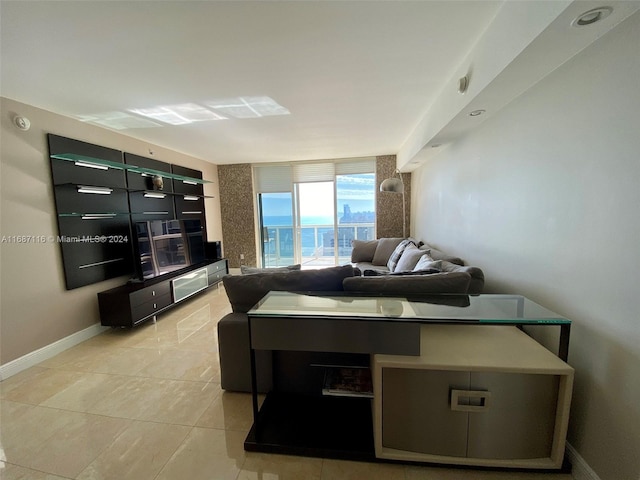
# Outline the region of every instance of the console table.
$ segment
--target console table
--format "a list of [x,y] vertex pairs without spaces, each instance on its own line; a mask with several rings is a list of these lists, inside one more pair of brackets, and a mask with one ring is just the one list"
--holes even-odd
[[[317,296],[284,292],[270,292],[248,313],[249,321],[254,423],[245,441],[245,450],[311,456],[378,461],[389,460],[507,468],[562,469],[574,370],[565,363],[568,352],[570,321],[519,295],[437,295],[420,301],[402,298],[347,296]],[[319,379],[316,391],[301,393],[274,378],[274,386],[258,409],[256,350],[295,352],[322,352],[321,361],[309,363],[306,377]],[[320,370],[352,370],[369,367],[373,378],[373,392],[363,395],[359,387],[341,394],[322,384]],[[519,329],[524,325],[557,326],[561,331],[558,357]]]

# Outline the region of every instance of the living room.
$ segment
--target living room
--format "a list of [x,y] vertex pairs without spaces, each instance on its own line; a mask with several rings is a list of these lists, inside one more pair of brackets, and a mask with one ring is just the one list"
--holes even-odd
[[[640,368],[640,330],[635,323],[639,315],[634,266],[640,265],[637,180],[640,176],[638,124],[640,61],[636,47],[640,42],[640,17],[637,12],[611,26],[588,45],[550,64],[542,75],[527,70],[526,87],[493,109],[473,103],[474,110],[487,109],[475,125],[460,124],[461,133],[444,129],[448,121],[438,116],[443,125],[422,124],[402,134],[410,140],[395,151],[374,152],[378,156],[395,154],[398,168],[411,172],[411,235],[481,267],[486,275],[485,292],[519,293],[573,320],[569,362],[576,372],[568,438],[575,479],[638,480],[640,473],[640,409],[638,405]],[[224,239],[216,159],[197,157],[74,119],[5,95],[3,85],[2,114],[2,235],[57,235],[45,133],[53,133],[142,155],[163,159],[202,171],[214,183],[205,185],[207,219],[208,237]],[[65,290],[58,244],[2,244],[2,366],[24,361],[40,349],[73,336],[76,341],[101,332],[95,293],[124,283],[121,277],[70,291]],[[12,123],[16,114],[29,119],[32,127],[24,132]],[[505,89],[518,78],[497,76],[497,88]],[[537,53],[541,62],[549,62],[554,44]],[[601,6],[590,2],[577,2],[580,11]],[[444,109],[451,102],[442,96],[442,104],[434,103],[431,109]],[[464,101],[456,86],[449,92],[455,101]],[[5,37],[3,32],[3,77],[11,66],[4,63]],[[469,88],[474,88],[481,71],[470,77]],[[611,267],[593,269],[606,258]],[[638,2],[622,2],[638,10]],[[455,71],[454,80],[466,73]],[[466,118],[469,108],[459,108]],[[434,128],[443,136],[430,135]]]

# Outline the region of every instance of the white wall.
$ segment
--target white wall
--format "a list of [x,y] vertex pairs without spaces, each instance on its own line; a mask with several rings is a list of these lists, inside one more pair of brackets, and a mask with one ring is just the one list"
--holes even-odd
[[[169,163],[202,170],[204,178],[215,182],[205,185],[205,194],[217,197],[205,200],[208,239],[222,239],[217,174],[217,165],[137,140],[130,137],[10,100],[1,98],[0,236],[16,235],[58,236],[46,133],[52,133],[148,157],[150,147],[154,153],[153,158]],[[99,323],[97,292],[123,284],[128,278],[114,279],[69,291],[65,289],[60,247],[54,243],[35,243],[19,244],[3,242],[0,247],[0,364],[5,364],[61,339]],[[12,118],[16,113],[31,119],[31,130],[23,132],[13,126]]]
[[414,236],[466,259],[469,264],[482,267],[487,278],[486,291],[521,293],[573,320],[568,362],[577,370],[569,434],[570,443],[603,480],[638,480],[640,473],[640,223],[640,14],[636,14],[557,70],[500,112],[488,112],[490,116],[477,130],[445,148],[440,155],[413,173]]

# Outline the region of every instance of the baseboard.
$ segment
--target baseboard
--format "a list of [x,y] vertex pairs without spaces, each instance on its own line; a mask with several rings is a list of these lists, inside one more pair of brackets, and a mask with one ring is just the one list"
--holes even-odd
[[19,358],[0,366],[0,381],[4,380],[26,369],[52,357],[86,340],[103,332],[109,328],[96,323],[90,327],[75,333],[46,346],[25,355]]
[[599,476],[595,472],[588,464],[582,456],[578,453],[576,449],[567,442],[566,447],[566,455],[572,466],[572,475],[575,480],[601,480]]

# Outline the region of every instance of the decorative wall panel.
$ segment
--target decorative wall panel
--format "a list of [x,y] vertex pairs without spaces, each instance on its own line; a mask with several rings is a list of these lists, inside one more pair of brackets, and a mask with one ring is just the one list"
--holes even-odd
[[[257,257],[255,237],[255,225],[254,200],[252,176],[252,169],[250,164],[237,164],[235,165],[219,165],[218,170],[224,255],[228,259],[230,268],[239,268],[241,264],[255,266],[257,262]],[[240,255],[244,255],[244,260],[240,259]]]
[[376,156],[376,230],[378,238],[393,237],[406,237],[410,236],[411,173],[405,173],[401,174],[405,190],[405,232],[403,235],[403,220],[402,222],[403,209],[402,205],[403,195],[399,193],[389,192],[380,192],[379,186],[384,180],[393,176],[398,176],[395,172],[396,168],[396,155]]

